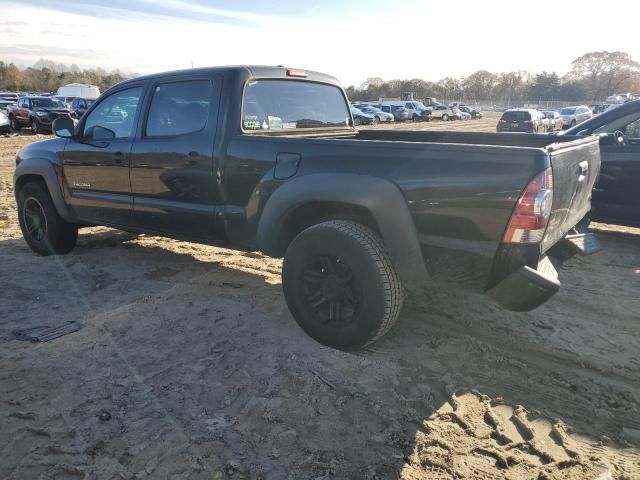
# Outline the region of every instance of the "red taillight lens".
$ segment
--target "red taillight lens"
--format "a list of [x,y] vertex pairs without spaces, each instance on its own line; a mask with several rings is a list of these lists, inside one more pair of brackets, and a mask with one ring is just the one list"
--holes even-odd
[[539,243],[542,239],[552,210],[553,190],[553,178],[551,168],[547,168],[533,179],[523,191],[512,214],[509,224],[503,238],[503,243]]
[[506,120],[501,119],[500,121],[499,119],[499,123],[501,124],[503,124],[507,123]]

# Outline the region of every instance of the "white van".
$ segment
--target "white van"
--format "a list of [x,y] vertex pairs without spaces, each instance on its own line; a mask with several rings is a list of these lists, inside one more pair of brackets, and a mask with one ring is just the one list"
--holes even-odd
[[100,95],[100,91],[98,87],[93,85],[76,83],[73,83],[60,87],[57,92],[56,97],[57,98],[64,103],[70,105],[74,98],[97,99]]

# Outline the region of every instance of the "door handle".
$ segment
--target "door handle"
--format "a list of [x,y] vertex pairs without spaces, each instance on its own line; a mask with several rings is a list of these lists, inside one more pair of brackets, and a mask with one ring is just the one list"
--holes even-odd
[[115,152],[114,155],[113,160],[117,163],[122,163],[125,159],[125,155],[121,152]]

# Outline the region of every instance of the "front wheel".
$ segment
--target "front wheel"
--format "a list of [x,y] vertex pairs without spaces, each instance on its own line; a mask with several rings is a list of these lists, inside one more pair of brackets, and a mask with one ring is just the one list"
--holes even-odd
[[354,126],[358,126],[361,125],[361,121],[358,117],[354,118]]
[[35,118],[32,118],[31,123],[31,127],[32,131],[34,134],[38,134],[41,133],[41,128],[38,122]]
[[378,116],[377,116],[373,118],[372,123],[375,125],[379,124],[380,120]]
[[26,242],[33,251],[41,255],[62,254],[67,253],[72,250],[76,243],[78,232],[77,226],[64,220],[57,212],[46,187],[41,182],[29,182],[18,191],[18,208],[19,224]]
[[449,120],[449,116],[447,114],[443,114],[441,118],[442,121],[447,121]]
[[403,303],[403,288],[380,238],[376,233],[363,225],[352,221],[335,220],[314,225],[301,232],[289,245],[284,258],[282,277],[285,299],[294,318],[303,330],[320,343],[337,349],[351,349],[366,346],[384,335],[397,322]]
[[20,127],[18,123],[16,118],[13,115],[10,119],[10,129],[14,132],[18,132],[20,129]]

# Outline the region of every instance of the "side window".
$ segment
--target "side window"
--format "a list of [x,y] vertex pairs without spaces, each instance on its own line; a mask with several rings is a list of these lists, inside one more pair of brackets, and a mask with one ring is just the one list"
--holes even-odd
[[135,115],[140,101],[142,87],[136,87],[117,92],[102,100],[87,118],[84,127],[83,136],[91,138],[96,127],[101,127],[113,131],[116,139],[127,138],[133,134],[134,128]]
[[624,127],[624,132],[627,137],[636,140],[636,139],[640,139],[640,119],[636,119],[636,120],[631,122]]
[[196,132],[204,128],[208,120],[211,94],[211,82],[207,80],[195,80],[170,83],[163,83],[155,88],[148,115],[146,130],[146,137],[181,135]]

